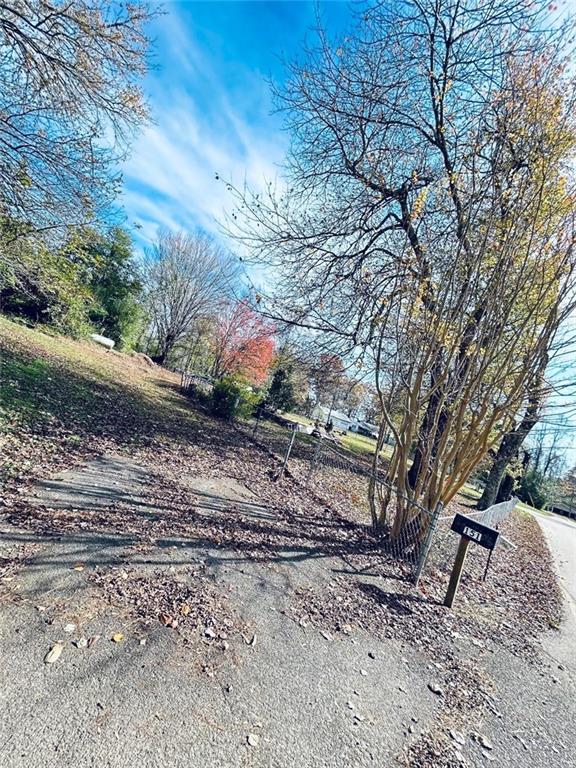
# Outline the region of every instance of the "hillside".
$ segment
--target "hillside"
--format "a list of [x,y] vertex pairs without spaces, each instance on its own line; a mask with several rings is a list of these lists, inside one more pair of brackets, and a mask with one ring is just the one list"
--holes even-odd
[[156,366],[150,367],[143,359],[116,352],[108,352],[94,343],[77,341],[20,326],[0,317],[0,427],[2,431],[2,474],[4,482],[10,484],[13,479],[38,476],[75,462],[87,455],[100,452],[110,445],[120,449],[144,444],[151,439],[160,440],[168,431],[172,435],[182,429],[181,420],[191,428],[196,422],[194,415],[177,392],[178,376]]

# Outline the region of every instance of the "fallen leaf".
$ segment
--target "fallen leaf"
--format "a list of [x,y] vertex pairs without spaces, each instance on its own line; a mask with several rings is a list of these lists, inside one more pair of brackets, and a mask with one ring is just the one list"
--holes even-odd
[[64,644],[60,642],[56,642],[44,657],[44,662],[47,664],[51,664],[57,661],[61,654],[64,647]]
[[124,636],[123,633],[119,632],[114,634],[111,638],[113,642],[118,643],[122,642],[124,640]]
[[190,612],[190,607],[188,604],[184,603],[181,607],[180,610],[183,616],[188,616]]
[[479,734],[478,739],[478,740],[480,744],[483,748],[487,750],[492,750],[493,748],[493,744],[484,736]]
[[77,564],[73,566],[72,570],[74,570],[80,572],[84,570],[85,566],[82,564]]
[[458,731],[450,729],[449,732],[450,737],[457,743],[461,745],[465,745],[465,739],[463,735],[463,734]]

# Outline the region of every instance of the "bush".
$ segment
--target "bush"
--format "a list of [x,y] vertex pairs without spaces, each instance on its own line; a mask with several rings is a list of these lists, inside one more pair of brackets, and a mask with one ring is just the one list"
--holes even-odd
[[246,418],[252,415],[256,406],[260,400],[260,396],[249,387],[241,381],[230,377],[225,377],[218,382],[214,386],[211,399],[211,411],[213,415],[226,420],[232,420],[237,417]]
[[186,390],[186,394],[194,403],[207,407],[212,405],[212,391],[208,391],[204,388],[195,384],[190,384]]

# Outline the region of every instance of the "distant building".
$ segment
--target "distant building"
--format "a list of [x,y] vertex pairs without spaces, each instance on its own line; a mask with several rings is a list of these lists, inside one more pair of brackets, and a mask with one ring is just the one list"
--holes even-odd
[[367,422],[354,419],[339,411],[330,409],[324,406],[316,406],[311,416],[324,424],[329,420],[332,422],[335,428],[343,431],[349,431],[376,439],[378,435],[378,427]]
[[549,507],[549,511],[572,519],[576,520],[576,508],[567,502],[558,500],[551,503]]

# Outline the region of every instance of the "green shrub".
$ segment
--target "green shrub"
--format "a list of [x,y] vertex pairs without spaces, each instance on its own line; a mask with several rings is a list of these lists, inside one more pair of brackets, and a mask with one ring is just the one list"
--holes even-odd
[[211,399],[211,410],[212,414],[220,418],[228,420],[232,420],[237,417],[246,418],[252,415],[256,406],[260,400],[260,395],[252,390],[248,385],[241,381],[232,377],[225,377],[216,383],[213,389]]
[[210,406],[212,402],[212,392],[208,391],[202,387],[191,383],[187,388],[186,395],[194,402],[200,405],[206,406]]
[[278,368],[274,373],[268,392],[266,400],[269,407],[274,410],[279,410],[290,411],[295,405],[295,401],[294,386],[290,378],[292,371],[291,367],[285,368]]
[[241,397],[241,391],[239,385],[231,378],[226,377],[219,381],[214,387],[212,393],[212,397],[211,410],[213,415],[226,420],[231,420],[236,416]]

